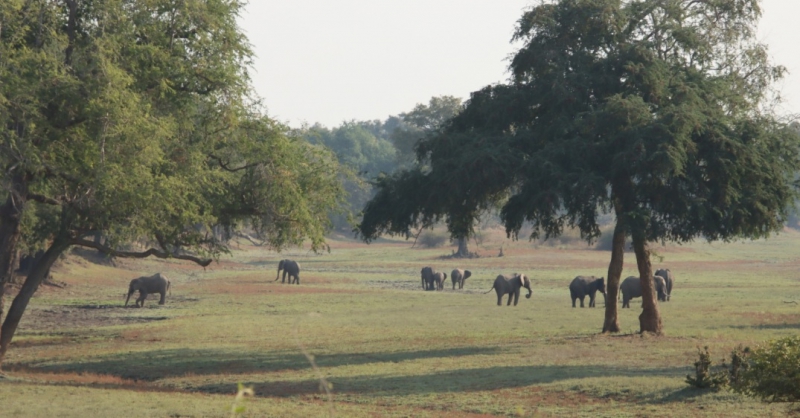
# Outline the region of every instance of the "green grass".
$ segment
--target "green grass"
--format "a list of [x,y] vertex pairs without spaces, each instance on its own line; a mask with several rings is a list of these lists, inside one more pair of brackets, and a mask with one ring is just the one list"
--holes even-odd
[[[368,246],[348,241],[331,241],[332,252],[318,256],[299,249],[282,255],[243,245],[232,257],[205,270],[185,264],[155,260],[118,262],[117,267],[100,266],[71,257],[54,272],[56,280],[68,283],[67,289],[42,288],[33,301],[6,359],[7,378],[0,378],[0,400],[17,416],[229,416],[238,382],[254,387],[255,397],[246,401],[246,416],[324,416],[333,411],[336,416],[784,416],[788,410],[782,405],[767,405],[732,393],[691,390],[684,382],[701,346],[708,346],[716,362],[736,346],[796,334],[800,326],[800,306],[785,301],[800,301],[800,260],[796,255],[800,234],[788,232],[767,241],[657,248],[653,267],[669,266],[677,277],[672,301],[660,305],[665,331],[664,337],[638,336],[639,298],[632,302],[633,309],[620,310],[621,335],[598,335],[603,319],[602,300],[595,309],[572,309],[567,286],[576,274],[607,275],[608,252],[538,246],[525,242],[505,243],[503,258],[496,257],[499,245],[488,241],[477,260],[441,259],[451,248],[412,249],[409,242],[386,241]],[[160,271],[172,281],[173,293],[162,307],[149,297],[146,309],[123,309],[125,288],[132,277]],[[531,276],[535,293],[516,307],[497,307],[495,293],[485,294],[497,274],[517,271]],[[447,273],[457,267],[473,271],[463,291],[452,291],[449,278],[443,292],[422,292],[418,271],[427,264]],[[301,286],[274,283],[277,259],[297,259],[302,265]],[[320,389],[318,371],[333,385],[333,406]],[[636,275],[634,255],[627,253],[623,276]],[[315,356],[316,372],[300,347]]]

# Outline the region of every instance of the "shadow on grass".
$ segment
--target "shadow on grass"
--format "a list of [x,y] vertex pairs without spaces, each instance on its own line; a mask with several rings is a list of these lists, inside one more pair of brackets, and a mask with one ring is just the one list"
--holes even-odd
[[[32,371],[51,372],[84,372],[98,374],[112,375],[127,379],[150,381],[188,375],[237,374],[311,369],[311,365],[300,352],[260,353],[216,350],[170,349],[128,353],[124,355],[90,357],[77,362],[41,365],[31,364],[19,364],[18,366]],[[334,367],[375,363],[395,363],[412,360],[477,355],[494,355],[504,352],[502,348],[484,347],[463,347],[446,349],[369,353],[320,354],[314,359],[319,367]]]
[[[355,394],[380,397],[446,393],[457,393],[517,388],[533,385],[542,385],[568,379],[599,377],[616,377],[620,378],[658,375],[677,376],[685,372],[685,368],[665,369],[630,369],[601,366],[504,366],[470,369],[462,369],[424,375],[398,376],[370,375],[343,377],[327,376],[328,381],[332,383],[334,394]],[[300,381],[275,381],[267,382],[251,381],[243,383],[254,388],[258,396],[291,396],[320,394],[320,382],[316,380],[302,380]],[[191,388],[194,390],[211,393],[230,393],[233,382],[221,382]],[[675,395],[676,399],[692,395],[687,393]]]
[[800,323],[784,323],[782,324],[765,324],[743,325],[731,325],[730,328],[745,330],[759,329],[768,330],[796,330],[800,329]]

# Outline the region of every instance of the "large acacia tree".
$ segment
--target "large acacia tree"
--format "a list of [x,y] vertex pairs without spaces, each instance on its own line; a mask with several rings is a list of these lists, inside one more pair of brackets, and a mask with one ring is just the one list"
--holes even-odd
[[[237,0],[66,0],[60,1],[14,0],[0,2],[0,168],[2,172],[3,201],[0,205],[0,293],[11,274],[11,256],[21,243],[46,249],[28,275],[4,319],[0,336],[0,363],[28,303],[54,261],[72,245],[91,247],[113,256],[185,259],[204,266],[228,250],[219,230],[230,232],[246,224],[275,249],[310,240],[314,249],[323,248],[329,213],[342,202],[336,158],[328,151],[289,135],[288,129],[263,116],[250,96],[247,69],[251,52],[235,21],[243,3]],[[102,244],[88,238],[99,234],[107,238]]]
[[[450,121],[444,132],[417,145],[418,158],[430,160],[431,171],[409,171],[381,180],[377,197],[367,205],[359,231],[367,241],[383,233],[405,233],[413,226],[439,216],[448,216],[451,234],[459,233],[481,206],[509,195],[500,213],[508,234],[516,236],[525,222],[533,225],[532,237],[559,235],[565,227],[577,227],[589,242],[599,236],[598,214],[612,212],[617,216],[608,275],[608,301],[616,301],[623,262],[625,237],[631,236],[644,295],[640,331],[663,332],[653,285],[648,242],[657,241],[687,242],[700,237],[710,240],[764,237],[781,227],[796,193],[793,180],[798,168],[798,136],[771,113],[771,85],[785,70],[768,62],[766,47],[755,40],[755,28],[760,15],[759,0],[564,0],[542,3],[523,14],[514,36],[524,44],[511,60],[511,83],[487,87],[472,94],[463,112]],[[619,332],[616,303],[607,303],[603,332]]]

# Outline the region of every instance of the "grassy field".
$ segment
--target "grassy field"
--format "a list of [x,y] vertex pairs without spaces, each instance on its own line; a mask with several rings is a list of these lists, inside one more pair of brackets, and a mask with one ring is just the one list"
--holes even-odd
[[[524,242],[505,243],[503,258],[497,257],[499,242],[485,241],[478,259],[456,260],[442,258],[451,248],[419,249],[404,241],[383,241],[369,246],[346,240],[331,240],[331,252],[319,256],[299,249],[281,255],[243,244],[232,256],[204,270],[191,264],[153,260],[116,262],[115,266],[96,264],[74,255],[61,262],[53,275],[67,287],[43,286],[34,298],[8,354],[5,377],[0,378],[0,399],[4,416],[50,416],[201,417],[230,416],[238,382],[254,388],[255,396],[244,402],[244,416],[430,417],[537,416],[785,416],[787,406],[766,404],[731,393],[693,390],[684,383],[700,348],[706,345],[717,362],[739,344],[750,345],[797,333],[800,323],[800,256],[800,233],[786,232],[767,241],[658,247],[653,268],[669,267],[677,276],[671,302],[661,304],[665,336],[637,336],[639,303],[621,311],[622,335],[599,336],[603,318],[602,300],[596,308],[572,309],[567,286],[576,274],[605,276],[610,253],[581,248],[561,248]],[[172,282],[172,294],[162,307],[152,295],[144,309],[123,308],[124,294],[130,278],[162,271]],[[497,306],[495,294],[484,294],[498,273],[524,272],[532,279],[534,294],[515,307]],[[418,271],[426,264],[446,273],[459,266],[474,272],[463,290],[453,292],[449,278],[443,292],[422,292]],[[302,264],[301,286],[273,282],[279,258],[296,258]],[[636,274],[633,253],[627,253],[623,277]],[[320,376],[332,385],[330,399],[321,389]]]

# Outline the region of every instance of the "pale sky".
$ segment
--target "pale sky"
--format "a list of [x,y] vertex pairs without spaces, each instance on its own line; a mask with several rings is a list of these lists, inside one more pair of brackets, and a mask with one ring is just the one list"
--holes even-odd
[[[449,95],[467,99],[470,93],[487,85],[508,80],[507,59],[519,46],[510,43],[515,24],[532,0],[251,0],[239,21],[252,44],[256,56],[251,76],[258,95],[264,99],[269,115],[294,127],[317,122],[332,128],[344,121],[381,119],[411,110],[416,103],[427,103],[432,96]],[[800,114],[800,0],[762,0],[763,15],[759,33],[761,40],[769,45],[772,61],[788,68],[790,73],[778,86],[784,98],[781,113]]]

